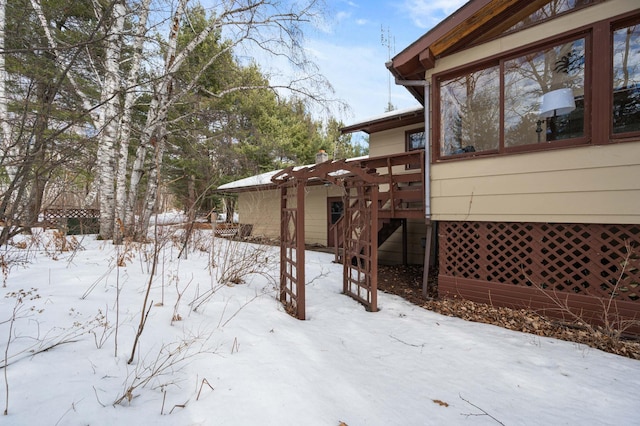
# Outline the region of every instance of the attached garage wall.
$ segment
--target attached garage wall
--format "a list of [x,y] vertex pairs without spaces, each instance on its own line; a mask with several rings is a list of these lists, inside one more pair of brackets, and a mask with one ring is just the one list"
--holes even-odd
[[[280,191],[276,189],[242,192],[238,195],[238,211],[241,224],[253,224],[252,235],[276,239],[280,238]],[[321,186],[305,186],[305,239],[307,244],[327,245],[327,197],[337,197],[342,195],[342,188],[332,185],[327,187]]]
[[240,223],[253,225],[252,235],[276,239],[280,237],[280,194],[279,190],[274,189],[270,190],[263,190],[244,192],[238,193],[238,211]]

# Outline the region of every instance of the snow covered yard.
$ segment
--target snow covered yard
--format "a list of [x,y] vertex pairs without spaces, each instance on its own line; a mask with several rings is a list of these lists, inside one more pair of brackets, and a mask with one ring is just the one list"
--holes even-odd
[[[212,238],[202,230],[190,245],[187,257],[177,258],[182,246],[179,239],[164,238],[143,316],[143,304],[153,264],[154,246],[129,245],[117,247],[89,236],[79,240],[79,250],[60,251],[48,236],[26,237],[2,252],[4,295],[0,300],[0,345],[3,369],[1,405],[9,407],[2,424],[21,425],[336,425],[445,424],[481,425],[578,424],[618,425],[638,423],[637,397],[640,393],[640,362],[568,342],[521,333],[435,314],[390,294],[379,293],[380,312],[368,313],[356,302],[342,294],[342,265],[332,264],[332,254],[307,252],[307,321],[299,321],[287,315],[277,300],[278,249]],[[135,336],[142,316],[146,321],[130,365]],[[243,276],[246,282],[226,285],[218,280],[236,281]],[[246,275],[253,268],[260,273]]]

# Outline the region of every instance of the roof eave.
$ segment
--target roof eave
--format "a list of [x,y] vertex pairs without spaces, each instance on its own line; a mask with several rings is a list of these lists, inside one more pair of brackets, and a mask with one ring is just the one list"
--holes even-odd
[[241,187],[237,187],[218,189],[212,191],[213,193],[222,194],[234,194],[244,192],[251,192],[269,190],[278,188],[275,184],[269,183],[261,184],[252,185]]
[[[514,17],[515,13],[525,8],[533,2],[529,0],[471,0],[441,22],[393,58],[388,68],[397,79],[404,80],[424,80],[426,72],[434,67],[437,59],[462,49],[474,42],[480,33],[485,29],[494,25],[496,20],[506,20],[510,17]],[[417,88],[407,88],[418,99],[422,100],[423,95],[417,92]],[[535,0],[535,4],[544,3],[548,1]]]
[[[432,52],[429,51],[429,47],[437,41],[444,38],[448,34],[452,32],[455,28],[468,19],[493,0],[471,0],[462,6],[398,54],[391,59],[392,65],[402,79],[412,79],[409,70],[415,70],[418,64],[420,64],[419,58],[421,55],[426,56],[432,56]],[[424,70],[429,69],[425,67]]]
[[341,134],[346,134],[361,131],[369,134],[391,129],[424,122],[424,109],[420,107],[416,107],[394,114],[390,114],[386,116],[367,119],[351,125],[343,127],[340,130]]

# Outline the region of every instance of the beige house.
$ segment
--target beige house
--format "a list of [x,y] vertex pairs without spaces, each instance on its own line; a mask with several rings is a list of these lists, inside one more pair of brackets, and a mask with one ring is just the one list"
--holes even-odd
[[[241,223],[253,225],[252,235],[274,239],[280,239],[280,191],[271,179],[279,170],[235,181],[218,187],[217,191],[223,193],[234,193],[238,195],[237,209]],[[309,185],[305,198],[306,206],[305,227],[306,243],[311,245],[330,246],[328,230],[329,226],[331,203],[342,199],[343,190],[339,187],[332,185],[327,185],[319,181],[314,184]]]
[[[222,185],[216,190],[221,193],[233,193],[238,195],[238,210],[241,223],[253,225],[252,235],[274,239],[280,239],[280,191],[271,179],[280,170],[261,174]],[[405,134],[418,129],[423,139],[424,111],[422,105],[399,111],[394,111],[364,120],[342,129],[343,133],[362,131],[369,134],[369,158],[385,157],[404,152]],[[319,179],[309,181],[305,191],[305,244],[331,248],[335,245],[331,226],[341,217],[343,206],[344,187]],[[424,215],[421,214],[419,219],[407,219],[406,225],[388,237],[378,248],[378,261],[383,264],[422,264],[424,260],[424,250],[426,230]],[[317,162],[327,161],[328,157],[318,154]],[[367,158],[348,159],[346,163],[359,162]],[[394,171],[398,174],[406,173],[401,167],[396,167]],[[405,244],[403,245],[403,228],[405,232]]]
[[[424,174],[422,219],[410,217],[369,259],[382,262],[432,263],[420,243],[423,239],[432,240],[438,268],[438,295],[457,296],[498,305],[536,309],[566,318],[570,309],[593,321],[629,319],[640,317],[640,6],[636,0],[581,1],[559,0],[472,0],[394,57],[387,66],[399,85],[407,87],[421,107],[392,113],[346,127],[343,132],[364,131],[370,133],[370,159],[355,164],[383,176],[380,160],[413,150],[423,150],[425,161],[419,168]],[[288,183],[308,177],[304,225],[307,242],[328,244],[329,200],[345,193],[341,186],[327,185],[312,168],[305,173],[288,171]],[[284,211],[279,188],[272,184],[267,191],[240,192],[241,221],[255,220],[254,229],[277,235],[284,232],[279,223],[278,206]],[[401,170],[411,171],[416,165],[394,166],[394,183],[371,182],[381,188],[409,189],[419,182],[404,183]],[[345,280],[352,273],[345,268]]]

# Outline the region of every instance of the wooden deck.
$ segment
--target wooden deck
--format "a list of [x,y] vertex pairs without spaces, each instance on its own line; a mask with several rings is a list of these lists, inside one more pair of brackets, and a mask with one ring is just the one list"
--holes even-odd
[[[370,174],[376,177],[377,190],[377,231],[377,242],[375,250],[391,236],[396,230],[405,225],[407,219],[425,219],[425,205],[424,201],[425,191],[424,158],[424,150],[417,151],[367,159],[359,162],[360,166]],[[334,247],[335,261],[341,263],[343,258],[344,236],[344,216],[330,227],[329,231],[333,233],[336,244]],[[363,208],[369,208],[363,205]]]

